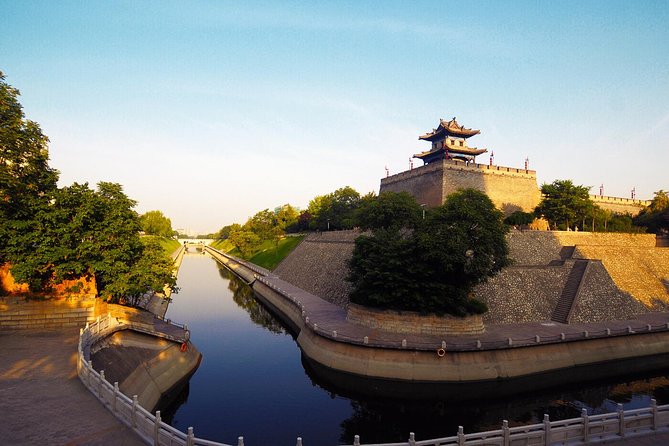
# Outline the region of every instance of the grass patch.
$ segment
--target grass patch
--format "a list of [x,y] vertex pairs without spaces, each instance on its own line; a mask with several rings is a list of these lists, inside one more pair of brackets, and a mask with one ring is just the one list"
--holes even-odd
[[181,246],[178,240],[173,239],[169,238],[150,235],[147,235],[142,238],[149,238],[157,241],[163,249],[168,255],[171,255]]
[[271,240],[264,241],[249,257],[245,257],[227,240],[217,240],[210,245],[214,248],[234,256],[242,258],[269,270],[273,270],[302,240],[304,236],[290,237],[285,237],[279,241],[278,246]]
[[[269,270],[273,270],[302,240],[305,236],[298,236],[294,237],[286,237],[280,240],[277,246],[273,241],[269,241],[269,246],[253,255],[248,260],[253,263]],[[267,242],[264,242],[260,249],[262,249]]]

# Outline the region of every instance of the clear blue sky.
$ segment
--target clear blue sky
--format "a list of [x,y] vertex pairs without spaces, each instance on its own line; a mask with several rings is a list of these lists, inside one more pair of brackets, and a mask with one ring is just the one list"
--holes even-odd
[[312,197],[349,184],[362,193],[377,190],[386,165],[393,174],[408,169],[410,156],[427,148],[417,137],[437,125],[439,119],[457,116],[459,123],[482,130],[470,143],[494,151],[496,164],[520,167],[527,156],[541,183],[563,178],[598,189],[603,182],[606,195],[627,196],[635,186],[638,198],[651,198],[655,190],[669,188],[669,2],[633,1],[350,2],[90,1],[69,2],[0,0],[0,67],[10,84],[20,89],[27,117],[39,122],[50,139],[51,164],[61,172],[61,183],[111,181],[123,184],[128,195],[139,201],[138,212],[159,209],[172,219],[173,227],[206,233],[287,202],[305,208]]

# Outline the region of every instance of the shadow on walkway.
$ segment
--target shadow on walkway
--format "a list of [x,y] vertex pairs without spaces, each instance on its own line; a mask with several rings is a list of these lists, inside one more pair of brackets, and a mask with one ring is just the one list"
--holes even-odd
[[0,412],[2,419],[0,426],[0,438],[3,444],[20,445],[111,445],[132,446],[145,444],[136,435],[113,416],[83,385],[78,379],[76,369],[78,329],[64,330],[0,332]]

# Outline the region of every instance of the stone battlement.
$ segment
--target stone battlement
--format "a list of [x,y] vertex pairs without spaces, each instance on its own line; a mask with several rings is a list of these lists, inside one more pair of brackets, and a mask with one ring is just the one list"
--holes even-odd
[[387,191],[398,192],[407,192],[414,196],[419,203],[431,207],[441,206],[448,195],[462,189],[472,188],[486,193],[497,207],[507,215],[519,210],[531,213],[541,199],[536,179],[536,171],[520,169],[510,167],[472,163],[453,159],[436,161],[420,167],[385,178],[381,180],[380,193]]
[[495,165],[471,163],[467,163],[463,161],[454,159],[444,160],[441,163],[435,162],[418,167],[392,175],[381,179],[382,188],[385,185],[422,175],[428,172],[444,169],[450,169],[462,171],[478,172],[484,174],[510,176],[517,176],[525,178],[532,178],[536,179],[536,171]]

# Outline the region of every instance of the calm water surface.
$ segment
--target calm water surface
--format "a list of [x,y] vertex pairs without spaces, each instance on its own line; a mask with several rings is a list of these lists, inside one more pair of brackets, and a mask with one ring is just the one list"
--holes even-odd
[[[450,396],[435,396],[417,400],[395,397],[393,389],[386,390],[381,397],[367,395],[365,384],[356,389],[342,380],[317,374],[301,357],[301,353],[291,334],[267,309],[255,300],[250,289],[207,255],[191,254],[185,256],[178,277],[180,292],[174,295],[167,314],[173,320],[188,323],[192,340],[203,355],[202,363],[185,388],[162,411],[169,423],[183,431],[192,425],[198,437],[236,445],[238,435],[243,435],[247,446],[272,445],[294,446],[296,437],[301,436],[307,446],[352,443],[353,435],[359,434],[364,443],[406,441],[411,430],[420,439],[454,435],[461,424],[469,432],[498,429],[503,418],[513,425],[537,423],[546,412],[554,419],[577,417],[583,407],[594,413],[614,411],[618,401],[628,408],[649,406],[652,396],[661,404],[669,403],[669,375],[667,371],[581,384],[564,385],[541,391],[534,390],[530,380],[511,396],[462,401],[465,390],[450,391]],[[422,393],[430,394],[430,388],[422,388]]]

